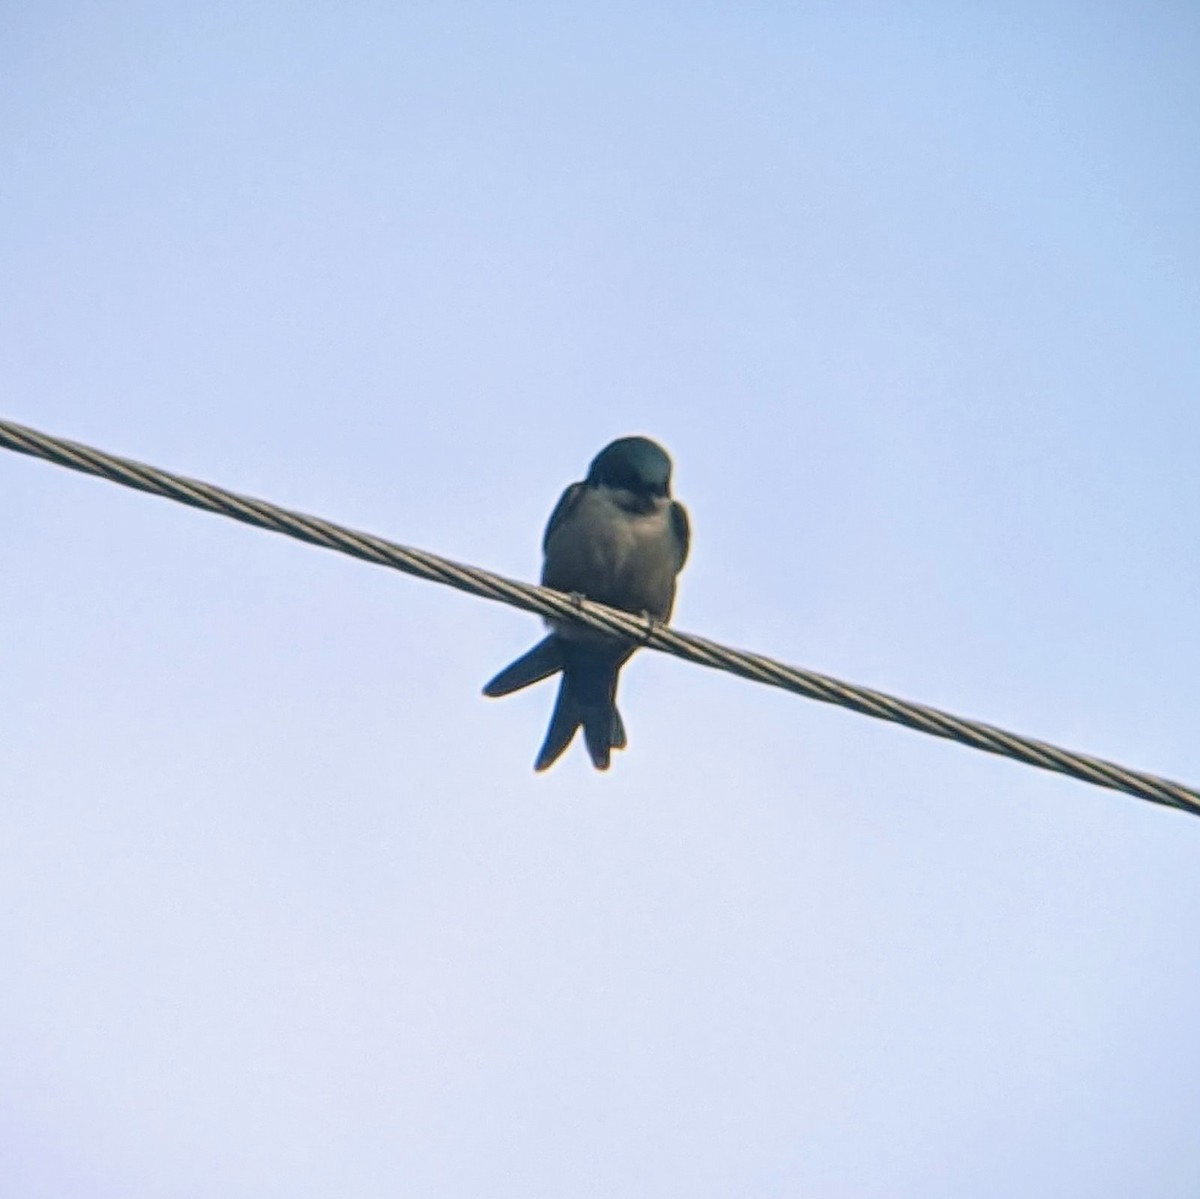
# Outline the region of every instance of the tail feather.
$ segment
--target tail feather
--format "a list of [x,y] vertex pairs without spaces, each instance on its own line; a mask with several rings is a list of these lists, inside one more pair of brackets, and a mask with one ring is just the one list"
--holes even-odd
[[560,684],[555,705],[545,739],[535,762],[535,771],[542,772],[549,768],[569,746],[579,728],[583,723],[583,717],[571,687],[569,675],[565,671]]
[[526,653],[499,672],[483,689],[483,695],[490,697],[500,697],[511,693],[549,677],[563,668],[564,660],[561,640],[554,634],[550,634]]
[[626,748],[628,744],[628,740],[621,716],[614,703],[612,711],[613,717],[612,748],[622,750]]
[[629,649],[619,649],[616,653],[568,641],[552,633],[490,680],[482,691],[488,697],[501,697],[538,682],[560,671],[562,675],[555,705],[545,739],[535,762],[535,771],[545,771],[564,753],[581,727],[590,758],[597,769],[608,770],[612,750],[626,748],[627,735],[615,701],[619,669],[630,656]]
[[594,766],[599,770],[607,770],[610,765],[610,753],[613,746],[613,737],[615,723],[610,712],[592,710],[584,714],[583,726],[585,743]]
[[566,750],[581,725],[588,752],[594,766],[600,770],[608,770],[612,748],[625,748],[627,740],[623,724],[615,703],[619,667],[628,655],[623,653],[618,657],[587,647],[563,643],[563,675],[555,707],[545,741],[534,766],[539,771],[547,769]]

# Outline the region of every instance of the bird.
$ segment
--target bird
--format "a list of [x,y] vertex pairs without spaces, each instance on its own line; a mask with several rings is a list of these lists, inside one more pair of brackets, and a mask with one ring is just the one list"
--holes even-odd
[[[645,436],[625,436],[610,443],[592,460],[584,480],[568,485],[552,512],[543,537],[543,585],[665,623],[674,607],[677,578],[690,552],[690,524],[686,508],[671,496],[672,461],[663,447]],[[483,689],[485,697],[502,697],[561,672],[558,694],[544,742],[533,765],[538,773],[546,770],[566,751],[580,727],[594,768],[607,771],[612,750],[626,748],[627,735],[615,701],[619,671],[638,648],[573,622],[546,619],[550,634],[490,680]]]

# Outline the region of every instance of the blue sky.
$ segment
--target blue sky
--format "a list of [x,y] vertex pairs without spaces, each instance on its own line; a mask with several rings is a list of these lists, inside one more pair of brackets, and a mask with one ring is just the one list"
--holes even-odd
[[[4,416],[512,575],[536,578],[541,530],[557,496],[611,437],[645,432],[670,448],[695,535],[675,617],[682,628],[1196,784],[1200,387],[1200,15],[1193,5],[318,5],[97,6],[11,3],[0,14],[0,370]],[[629,749],[600,777],[578,747],[544,778],[530,772],[553,698],[548,688],[489,703],[478,687],[540,634],[531,617],[12,455],[3,455],[0,837],[0,1180],[16,1196],[688,1196],[1192,1198],[1200,1187],[1200,1037],[1189,1015],[1200,987],[1200,825],[1188,817],[647,653],[624,673]]]

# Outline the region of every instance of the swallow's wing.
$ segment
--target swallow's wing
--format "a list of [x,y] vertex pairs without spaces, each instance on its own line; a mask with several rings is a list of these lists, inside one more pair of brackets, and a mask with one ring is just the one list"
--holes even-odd
[[489,697],[500,697],[540,681],[561,670],[563,666],[563,657],[559,637],[551,634],[495,676],[483,689],[483,694]]
[[670,514],[671,527],[678,549],[679,556],[677,570],[682,568],[688,557],[690,545],[690,524],[687,512],[684,506],[677,501],[672,503]]
[[574,483],[563,492],[550,517],[544,533],[542,547],[545,554],[552,535],[557,529],[570,515],[577,505],[586,487],[583,483]]

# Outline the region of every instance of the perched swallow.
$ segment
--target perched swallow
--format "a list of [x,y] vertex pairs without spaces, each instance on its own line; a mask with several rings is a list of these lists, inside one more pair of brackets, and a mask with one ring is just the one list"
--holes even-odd
[[[585,479],[566,488],[552,514],[543,537],[543,585],[662,621],[669,619],[674,601],[677,576],[688,556],[690,532],[687,511],[670,496],[672,463],[666,452],[652,440],[636,436],[614,440],[592,461]],[[488,697],[504,696],[562,671],[562,679],[548,731],[535,763],[536,771],[544,771],[562,755],[581,726],[591,760],[599,771],[609,768],[611,749],[624,749],[628,740],[615,702],[619,670],[638,648],[569,622],[546,621],[552,633],[493,678],[483,689]]]

